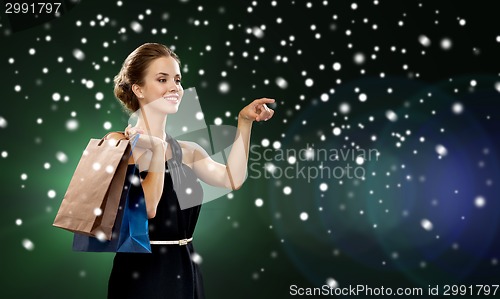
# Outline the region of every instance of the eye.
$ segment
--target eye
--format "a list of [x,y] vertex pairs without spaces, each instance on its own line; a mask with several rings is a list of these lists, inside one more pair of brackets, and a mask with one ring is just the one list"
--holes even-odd
[[181,79],[177,79],[174,81],[178,84],[182,83],[181,82]]
[[166,79],[159,79],[158,81],[161,83],[165,83],[166,81]]

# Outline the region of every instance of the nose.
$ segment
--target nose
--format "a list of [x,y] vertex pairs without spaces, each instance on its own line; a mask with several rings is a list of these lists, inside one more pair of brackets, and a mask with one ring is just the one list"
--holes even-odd
[[172,80],[168,82],[170,82],[168,86],[169,91],[177,91],[179,90],[179,86],[175,80],[175,79]]

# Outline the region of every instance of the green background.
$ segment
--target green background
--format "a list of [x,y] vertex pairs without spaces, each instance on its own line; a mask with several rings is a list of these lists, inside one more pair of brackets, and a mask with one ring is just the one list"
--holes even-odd
[[[81,153],[90,138],[102,137],[108,130],[123,130],[129,117],[113,97],[111,82],[128,53],[144,42],[161,42],[175,49],[182,61],[184,88],[195,87],[208,125],[220,116],[224,124],[236,125],[235,115],[254,98],[269,97],[277,99],[275,118],[266,123],[254,123],[252,143],[260,146],[265,138],[272,145],[259,147],[256,151],[273,150],[272,143],[279,140],[282,150],[312,147],[319,149],[377,148],[381,158],[363,163],[367,180],[288,177],[250,178],[240,190],[204,205],[194,238],[195,247],[201,256],[207,298],[288,298],[290,284],[317,288],[333,279],[342,287],[363,284],[373,287],[424,287],[440,284],[498,284],[499,237],[498,164],[499,21],[489,1],[477,1],[466,6],[450,1],[276,1],[171,1],[84,1],[63,1],[61,17],[5,14],[5,0],[0,15],[0,74],[2,81],[0,116],[0,174],[2,207],[0,211],[0,298],[104,298],[113,254],[71,252],[72,235],[51,225]],[[267,161],[283,168],[294,165],[278,159],[263,161],[250,156],[259,168]],[[332,168],[355,162],[326,160],[323,164]],[[441,159],[434,147],[444,145],[450,153]],[[427,232],[420,223],[428,218],[435,227]],[[352,111],[345,115],[340,112],[340,103],[348,103]],[[388,109],[399,115],[396,122],[386,119]],[[297,160],[303,166],[319,167],[319,162]],[[421,34],[432,40],[429,47],[418,42]],[[484,208],[474,204],[479,195],[487,200]],[[86,53],[81,61],[72,54],[76,48]],[[77,130],[67,129],[68,120],[78,121]],[[364,53],[365,63],[355,63],[356,53]],[[465,108],[462,113],[452,113],[457,102]],[[218,88],[223,81],[231,86],[227,93]],[[279,77],[288,81],[285,89],[275,82]],[[67,163],[56,159],[59,152],[66,153]],[[35,248],[25,249],[22,240],[30,240]],[[450,50],[440,44],[446,39],[453,41]],[[341,136],[332,134],[332,127],[342,127]],[[142,30],[134,32],[132,22],[140,22]],[[367,94],[367,102],[359,101],[359,93]],[[332,69],[335,62],[342,63],[339,71]],[[287,185],[293,191],[288,195],[282,191]],[[256,198],[264,200],[261,208],[255,204]],[[329,190],[320,190],[320,183],[326,183]],[[94,83],[90,88],[84,83],[90,80]],[[264,30],[262,38],[255,28]],[[95,98],[99,91],[104,99]]]

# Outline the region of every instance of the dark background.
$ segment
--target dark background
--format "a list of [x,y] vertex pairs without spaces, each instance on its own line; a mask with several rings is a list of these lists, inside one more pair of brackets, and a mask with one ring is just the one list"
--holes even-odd
[[[268,178],[250,177],[240,190],[204,205],[195,236],[195,246],[201,257],[207,298],[288,298],[290,285],[316,288],[336,280],[339,287],[362,284],[372,287],[421,287],[451,285],[500,284],[499,197],[499,126],[500,20],[493,1],[275,1],[177,1],[109,1],[63,1],[60,15],[5,14],[5,0],[0,15],[0,74],[2,81],[0,115],[0,173],[2,204],[0,222],[0,298],[104,298],[113,254],[71,252],[72,235],[51,225],[79,158],[88,140],[125,127],[128,117],[113,97],[111,82],[128,53],[144,42],[161,42],[175,49],[182,61],[184,88],[195,87],[208,125],[219,116],[226,125],[236,125],[236,113],[254,98],[271,97],[277,100],[275,117],[265,124],[254,123],[251,142],[258,146],[250,157],[254,167],[259,170],[267,161],[282,169],[298,165],[317,169],[321,163],[327,167],[363,166],[366,178],[288,177],[268,174]],[[307,147],[330,150],[377,149],[381,156],[358,165],[353,159],[297,160],[294,165],[274,155],[291,149],[286,158]],[[258,160],[256,152],[272,151],[274,159]],[[397,121],[387,119],[387,110],[397,114]],[[423,35],[431,41],[427,47],[418,41]],[[81,50],[86,56],[77,60],[73,50]],[[354,60],[359,52],[365,57],[363,64]],[[341,113],[341,104],[350,106],[349,113]],[[228,83],[229,91],[220,91],[220,83]],[[68,129],[67,121],[78,123],[75,129]],[[333,127],[342,128],[340,136],[332,133]],[[286,87],[276,83],[279,77],[287,81]],[[436,150],[437,145],[446,148],[446,155]],[[342,64],[339,71],[332,69],[335,62]],[[367,96],[365,103],[359,100],[361,92]],[[441,46],[448,39],[452,47]],[[138,21],[141,31],[131,24]],[[271,146],[279,140],[278,150]],[[459,298],[477,298],[469,294]]]

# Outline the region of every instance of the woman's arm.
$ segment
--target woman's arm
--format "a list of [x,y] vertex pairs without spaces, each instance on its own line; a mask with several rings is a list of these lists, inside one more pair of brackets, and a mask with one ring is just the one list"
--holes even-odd
[[234,143],[231,149],[226,165],[217,162],[212,159],[201,146],[191,143],[193,147],[193,169],[199,178],[208,184],[219,187],[223,187],[234,190],[240,189],[246,177],[247,167],[249,154],[250,138],[253,121],[266,121],[273,116],[274,111],[266,106],[265,104],[274,103],[274,99],[263,98],[254,101],[250,104],[241,110],[238,116],[238,125]]
[[[152,153],[150,161],[145,162],[149,164],[147,171],[148,172],[145,178],[142,182],[142,186],[146,203],[146,206],[148,218],[154,218],[156,214],[156,210],[162,194],[164,185],[165,167],[165,152],[166,146],[162,141],[161,143],[156,144],[151,148]],[[148,159],[147,155],[141,155],[147,159]],[[139,165],[142,161],[138,161]]]
[[147,175],[141,183],[145,199],[148,218],[154,218],[156,214],[156,210],[163,191],[165,171],[165,154],[167,146],[167,143],[161,139],[154,136],[145,135],[143,130],[129,125],[125,131],[125,135],[131,139],[134,139],[137,134],[140,134],[133,152],[134,163],[136,164],[140,171],[147,171]]

